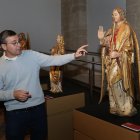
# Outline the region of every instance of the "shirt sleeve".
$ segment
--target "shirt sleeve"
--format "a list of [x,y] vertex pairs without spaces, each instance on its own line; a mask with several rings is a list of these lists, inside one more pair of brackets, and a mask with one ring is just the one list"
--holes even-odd
[[0,78],[0,101],[5,101],[14,99],[13,92],[13,90],[3,90],[4,84],[1,77]]
[[41,67],[54,66],[60,66],[68,63],[75,59],[74,53],[70,54],[60,55],[54,55],[56,56],[52,55],[48,55],[34,51],[32,53],[34,54],[32,55],[33,57]]

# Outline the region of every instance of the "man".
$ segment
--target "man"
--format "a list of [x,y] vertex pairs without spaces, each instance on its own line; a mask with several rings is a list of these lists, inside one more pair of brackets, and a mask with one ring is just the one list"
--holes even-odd
[[42,89],[41,88],[39,78],[39,71],[41,67],[45,67],[55,65],[59,66],[67,63],[81,56],[83,56],[88,52],[84,49],[87,45],[81,47],[75,52],[77,53],[63,55],[59,56],[51,56],[39,53],[31,50],[27,50],[21,51],[21,47],[18,35],[14,31],[10,30],[5,30],[0,33],[0,44],[4,51],[3,55],[0,59],[0,100],[3,101],[6,108],[6,140],[24,140],[24,135],[30,127],[31,133],[31,140],[46,140],[47,130],[46,115],[44,103],[45,101]]

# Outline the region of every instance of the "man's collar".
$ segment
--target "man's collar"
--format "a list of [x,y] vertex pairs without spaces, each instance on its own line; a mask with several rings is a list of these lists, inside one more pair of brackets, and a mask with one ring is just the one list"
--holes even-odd
[[3,58],[6,60],[12,61],[17,59],[17,56],[16,56],[12,58],[7,57],[5,54],[5,51],[2,57]]

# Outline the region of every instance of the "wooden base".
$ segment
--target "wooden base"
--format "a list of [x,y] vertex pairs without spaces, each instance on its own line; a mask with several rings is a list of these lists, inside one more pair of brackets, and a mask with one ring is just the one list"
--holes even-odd
[[126,140],[140,140],[140,134],[139,132],[135,132],[133,131],[122,127],[111,123],[97,118],[93,116],[87,114],[79,111],[78,110],[74,110],[73,114],[74,118],[74,140],[121,140],[119,139]]
[[46,104],[47,108],[48,122],[48,140],[73,140],[73,111],[76,107],[77,108],[85,106],[85,96],[83,92],[75,94],[60,97],[56,98],[54,98],[47,100]]

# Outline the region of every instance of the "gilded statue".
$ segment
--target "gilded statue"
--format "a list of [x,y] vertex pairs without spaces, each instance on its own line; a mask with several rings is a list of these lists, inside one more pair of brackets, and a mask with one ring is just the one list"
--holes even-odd
[[26,36],[25,33],[22,32],[18,34],[19,37],[19,41],[21,45],[21,49],[23,50],[27,50],[30,49],[30,40],[28,32]]
[[[63,92],[62,87],[62,66],[51,66],[50,69],[50,87],[51,87],[50,91],[53,93],[58,93]],[[63,55],[65,52],[64,43],[64,39],[62,35],[58,35],[56,41],[57,41],[55,46],[51,49],[51,55]]]
[[[124,10],[118,7],[114,9],[112,13],[113,23],[112,27],[105,32],[103,28],[103,26],[99,26],[98,35],[99,41],[100,39],[100,44],[102,47],[102,51],[101,55],[102,61],[102,75],[101,94],[99,103],[100,102],[101,102],[104,95],[104,83],[105,77],[106,75],[107,83],[107,89],[109,97],[110,111],[111,114],[114,114],[120,116],[132,116],[136,114],[137,114],[137,110],[135,106],[135,101],[136,97],[134,93],[134,90],[136,86],[134,84],[138,81],[138,89],[137,93],[139,93],[140,85],[140,59],[138,41],[136,35],[136,34],[126,19]],[[138,79],[135,83],[134,83],[133,79],[136,72]],[[136,65],[137,69],[136,68],[134,72],[134,65]]]

